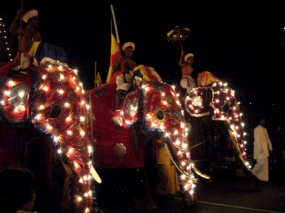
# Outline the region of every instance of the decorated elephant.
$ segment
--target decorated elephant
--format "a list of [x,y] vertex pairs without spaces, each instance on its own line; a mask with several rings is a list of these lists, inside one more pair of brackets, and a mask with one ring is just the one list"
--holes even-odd
[[[251,165],[247,160],[246,145],[246,134],[244,131],[244,124],[242,118],[242,114],[240,111],[238,101],[236,100],[234,90],[229,87],[227,83],[223,83],[219,78],[215,77],[212,73],[206,71],[198,74],[198,83],[199,87],[193,88],[188,94],[185,99],[184,106],[188,115],[190,123],[192,126],[192,137],[189,135],[190,146],[192,155],[197,160],[201,160],[202,152],[207,153],[210,152],[205,151],[210,145],[210,141],[204,138],[197,138],[197,135],[202,134],[206,134],[210,133],[206,131],[200,133],[207,122],[205,129],[209,128],[209,122],[204,120],[211,120],[215,122],[222,122],[222,128],[226,129],[228,133],[226,134],[234,147],[235,153],[233,157],[239,164],[240,167],[247,176],[255,178],[254,177],[250,169]],[[210,173],[208,174],[203,173],[203,177],[210,179],[211,177],[211,169],[209,169]],[[200,154],[196,151],[196,147],[200,147]],[[211,153],[215,153],[212,149]],[[203,147],[204,145],[204,150],[202,151]]]
[[[99,174],[102,178],[102,184],[106,183],[105,190],[111,184],[108,179],[112,175],[116,182],[125,181],[120,179],[121,171],[134,170],[133,176],[126,178],[125,182],[134,179],[135,171],[144,168],[144,146],[147,137],[162,137],[167,144],[170,151],[172,160],[179,172],[182,196],[187,207],[193,207],[195,203],[194,192],[194,182],[195,178],[191,171],[192,164],[188,147],[187,135],[189,131],[188,126],[184,119],[182,108],[175,91],[169,84],[164,83],[155,80],[145,81],[138,88],[134,85],[126,92],[121,110],[115,111],[115,105],[116,83],[107,83],[86,92],[86,99],[90,100],[90,104],[94,117],[93,127],[94,141],[94,165]],[[155,204],[150,206],[145,205],[145,210],[156,210]],[[108,190],[115,190],[122,191],[125,189],[110,189]],[[103,175],[104,171],[108,175]],[[137,189],[138,185],[134,188]]]
[[[1,142],[0,146],[1,158],[9,158],[15,154],[15,148],[9,149],[7,145],[12,146],[12,144],[3,145],[7,141],[15,143],[20,143],[19,138],[15,141],[8,139],[13,137],[13,127],[25,126],[27,123],[50,138],[60,158],[67,177],[65,181],[65,195],[67,207],[58,212],[61,212],[67,209],[73,212],[93,212],[94,208],[93,196],[91,175],[94,171],[91,162],[91,155],[92,149],[88,127],[89,114],[88,105],[84,96],[84,90],[77,74],[77,71],[72,69],[55,64],[51,65],[47,65],[30,66],[26,69],[18,70],[12,70],[7,74],[1,77],[0,95],[1,105],[0,103],[1,132],[6,135],[1,135]],[[5,163],[5,159],[1,159],[1,164]],[[41,159],[32,159],[35,163]],[[8,166],[4,164],[1,168]],[[53,209],[53,213],[58,211]],[[14,166],[10,163],[9,167]],[[10,135],[6,134],[10,132]]]

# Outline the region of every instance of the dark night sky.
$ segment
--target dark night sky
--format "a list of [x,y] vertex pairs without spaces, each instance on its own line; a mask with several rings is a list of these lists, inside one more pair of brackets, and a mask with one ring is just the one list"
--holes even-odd
[[[164,1],[146,1],[136,0],[112,1],[108,0],[94,1],[81,0],[83,1],[54,0],[46,1],[24,0],[24,9],[36,8],[39,10],[40,24],[39,29],[45,42],[51,43],[63,47],[68,55],[70,67],[79,69],[81,78],[86,88],[93,87],[95,60],[97,64],[97,69],[105,82],[108,70],[110,51],[110,36],[111,4],[113,4],[116,17],[121,44],[130,40],[136,44],[136,49],[133,58],[138,64],[143,64],[154,67],[167,83],[178,83],[181,73],[178,63],[180,52],[180,45],[167,42],[167,33],[177,25],[191,29],[191,35],[183,44],[185,51],[195,53],[194,72],[195,77],[199,72],[207,70],[224,80],[235,86],[242,86],[257,83],[258,85],[265,84],[281,84],[280,76],[285,69],[285,48],[281,46],[278,37],[282,29],[281,24],[285,19],[285,0],[266,0],[262,1],[254,0],[229,1],[215,0],[183,1],[179,0],[168,2]],[[20,5],[20,0],[0,0],[0,11],[9,25],[13,19]]]

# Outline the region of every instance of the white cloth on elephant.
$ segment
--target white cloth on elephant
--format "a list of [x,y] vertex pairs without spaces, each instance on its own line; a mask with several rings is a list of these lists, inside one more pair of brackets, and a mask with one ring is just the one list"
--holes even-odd
[[187,93],[190,94],[191,90],[196,87],[197,87],[195,80],[190,76],[186,77],[183,77],[180,82],[181,87],[187,89]]
[[268,164],[269,150],[271,151],[273,150],[271,142],[268,133],[266,129],[260,125],[258,125],[254,130],[254,150],[253,157],[256,161],[256,165],[254,167],[252,171],[255,176],[260,180],[264,181],[268,181],[269,179],[269,171]]
[[121,74],[116,77],[116,82],[117,86],[116,90],[123,90],[127,91],[131,86],[131,82],[133,74],[133,71],[129,71],[129,73]]

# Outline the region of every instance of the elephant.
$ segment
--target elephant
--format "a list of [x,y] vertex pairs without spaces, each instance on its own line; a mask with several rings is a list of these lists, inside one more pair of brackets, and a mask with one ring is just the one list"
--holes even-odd
[[[84,95],[85,92],[83,88],[76,70],[54,64],[47,64],[35,66],[31,65],[26,69],[17,70],[13,69],[5,75],[0,78],[1,82],[0,89],[0,112],[1,128],[5,135],[1,137],[2,145],[7,140],[6,145],[11,142],[18,143],[20,141],[14,141],[13,127],[22,127],[28,124],[33,127],[38,131],[49,137],[62,161],[62,164],[68,177],[65,182],[67,193],[64,198],[71,196],[66,202],[70,204],[67,208],[73,212],[91,212],[95,211],[93,199],[94,192],[92,189],[92,182],[91,175],[95,173],[91,163],[92,155],[92,146],[90,142],[89,121],[90,111]],[[6,153],[5,157],[9,157],[7,153],[13,156],[15,150],[5,151],[6,147],[1,145],[0,149],[2,153]],[[32,159],[38,162],[40,159]],[[28,132],[22,134],[27,136]],[[2,168],[6,165],[0,165]],[[6,134],[10,131],[10,135]],[[58,212],[54,209],[53,212]]]
[[[201,83],[198,82],[199,87],[193,88],[187,95],[183,103],[183,107],[186,110],[189,122],[192,126],[192,130],[195,135],[189,138],[192,156],[195,156],[195,149],[199,146],[204,145],[202,141],[207,142],[207,140],[199,138],[197,140],[197,133],[202,129],[206,122],[206,129],[209,128],[209,121],[204,121],[208,119],[217,122],[222,122],[222,128],[226,129],[228,135],[233,145],[236,155],[235,159],[244,173],[249,177],[256,181],[256,178],[251,171],[251,165],[247,159],[246,146],[246,134],[244,130],[244,125],[238,102],[235,97],[234,90],[229,87],[227,83],[223,83],[220,79],[214,78],[213,82],[208,80],[206,84]],[[201,176],[211,180],[212,169],[208,169],[209,174],[205,173]],[[210,72],[205,72],[198,75],[204,75],[213,76]],[[201,155],[197,154],[197,159],[201,158]],[[202,133],[206,137],[207,131],[206,133]],[[205,144],[206,148],[210,144]]]
[[[105,180],[110,178],[111,174],[115,176],[116,181],[120,181],[120,169],[133,170],[144,167],[144,144],[147,138],[159,135],[167,144],[171,155],[172,161],[178,170],[181,189],[182,199],[185,207],[193,208],[195,204],[194,190],[196,178],[192,172],[192,164],[188,147],[187,135],[189,131],[189,126],[185,121],[181,105],[174,89],[168,84],[154,80],[143,81],[141,86],[137,86],[133,85],[129,90],[125,92],[124,99],[120,111],[115,111],[115,105],[116,83],[106,83],[90,90],[86,91],[86,100],[90,101],[91,110],[94,117],[93,119],[94,149],[94,166],[102,178],[102,185],[104,182],[103,172],[108,172],[105,176]],[[142,210],[154,210],[158,207],[153,205]],[[109,184],[107,181],[105,191]],[[114,193],[114,189],[108,189],[113,191],[110,193]],[[128,178],[132,180],[133,176]],[[122,190],[119,187],[118,191]]]

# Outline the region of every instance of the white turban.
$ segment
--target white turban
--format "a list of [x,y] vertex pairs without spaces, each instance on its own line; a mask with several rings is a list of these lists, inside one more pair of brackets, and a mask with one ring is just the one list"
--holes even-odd
[[30,18],[37,16],[38,16],[38,11],[36,10],[29,10],[31,11],[27,11],[23,16],[23,21],[27,23],[28,22]]

